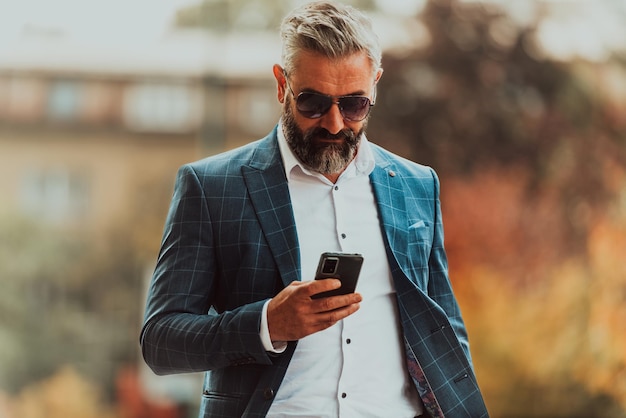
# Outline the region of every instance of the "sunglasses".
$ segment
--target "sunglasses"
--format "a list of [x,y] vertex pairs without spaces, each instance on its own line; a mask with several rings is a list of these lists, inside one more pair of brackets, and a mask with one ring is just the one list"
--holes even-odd
[[301,115],[310,119],[316,119],[321,117],[329,111],[333,104],[337,104],[343,118],[348,121],[357,122],[364,120],[368,115],[374,103],[368,97],[362,96],[332,96],[311,92],[301,92],[296,96],[286,79],[286,86],[296,100],[296,108]]

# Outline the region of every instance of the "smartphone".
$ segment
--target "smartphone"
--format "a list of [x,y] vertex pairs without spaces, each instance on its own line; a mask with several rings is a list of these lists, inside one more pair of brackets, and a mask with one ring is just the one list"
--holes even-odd
[[315,277],[316,280],[335,278],[340,280],[342,284],[340,288],[333,290],[313,295],[312,298],[320,298],[351,293],[355,291],[359,275],[363,261],[363,255],[355,253],[346,253],[326,252],[321,254],[318,265]]

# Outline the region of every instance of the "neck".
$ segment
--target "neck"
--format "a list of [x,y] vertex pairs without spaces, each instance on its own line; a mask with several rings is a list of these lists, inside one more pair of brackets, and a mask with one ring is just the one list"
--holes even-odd
[[329,174],[323,174],[324,178],[325,177],[329,180],[334,184],[336,183],[341,173],[333,173]]

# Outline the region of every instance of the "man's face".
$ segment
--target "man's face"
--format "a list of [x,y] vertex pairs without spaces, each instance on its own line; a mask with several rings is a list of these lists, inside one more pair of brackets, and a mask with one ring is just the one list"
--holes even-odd
[[305,132],[299,126],[294,113],[293,99],[288,94],[285,99],[285,105],[283,111],[283,125],[287,142],[294,153],[301,163],[311,170],[324,174],[341,173],[354,157],[362,134],[367,123],[363,123],[361,129],[356,133],[349,128],[344,128],[336,134],[331,134],[327,129],[320,126],[308,128]]
[[360,139],[367,125],[367,118],[361,121],[348,121],[342,115],[337,104],[333,104],[328,111],[318,118],[312,119],[303,116],[296,108],[296,98],[302,92],[310,92],[333,96],[366,96],[373,100],[375,81],[370,62],[365,53],[358,53],[345,58],[334,60],[315,53],[303,52],[298,58],[294,71],[285,78],[275,66],[275,75],[278,81],[279,99],[283,103],[283,121],[285,136],[290,147],[301,163],[312,170],[327,175],[339,175],[355,156]]

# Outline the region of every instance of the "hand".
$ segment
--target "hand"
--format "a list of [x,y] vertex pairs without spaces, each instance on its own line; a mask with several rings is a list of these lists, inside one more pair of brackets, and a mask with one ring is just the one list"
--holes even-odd
[[330,327],[340,320],[356,312],[362,299],[361,295],[357,293],[316,299],[311,299],[312,295],[341,287],[341,282],[336,279],[325,279],[305,282],[294,281],[274,297],[268,304],[267,317],[269,331],[272,341],[290,341],[297,340]]

